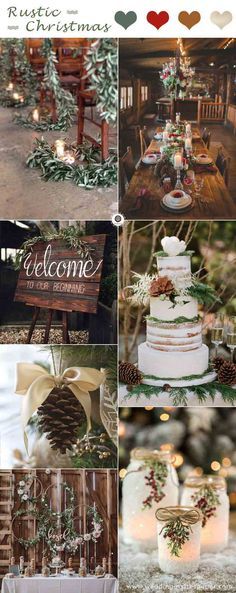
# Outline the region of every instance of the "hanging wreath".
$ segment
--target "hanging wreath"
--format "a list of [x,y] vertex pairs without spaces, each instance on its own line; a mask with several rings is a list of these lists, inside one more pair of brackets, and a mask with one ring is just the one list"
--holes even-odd
[[[35,546],[42,541],[53,555],[63,551],[75,554],[78,549],[89,541],[96,543],[100,537],[103,529],[103,521],[95,505],[93,506],[86,506],[86,515],[88,530],[84,533],[78,533],[74,526],[77,519],[75,512],[79,505],[75,506],[75,497],[74,490],[65,482],[62,483],[62,487],[67,497],[68,506],[63,511],[59,512],[53,511],[50,507],[49,499],[47,495],[52,485],[51,485],[44,490],[41,482],[37,477],[27,474],[24,479],[20,480],[16,487],[16,490],[20,500],[21,505],[27,503],[26,508],[21,506],[14,514],[12,522],[12,530],[14,539],[26,550]],[[37,525],[37,532],[34,538],[27,538],[17,537],[14,532],[14,524],[16,520],[25,516],[31,516],[35,518]],[[35,497],[31,492],[31,487],[35,482],[40,485],[40,493]]]

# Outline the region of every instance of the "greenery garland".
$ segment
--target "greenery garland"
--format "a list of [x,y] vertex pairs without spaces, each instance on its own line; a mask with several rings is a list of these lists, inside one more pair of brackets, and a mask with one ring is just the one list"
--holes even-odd
[[[22,38],[18,39],[14,38],[6,38],[1,40],[0,69],[1,82],[0,97],[0,104],[4,107],[12,107],[16,108],[25,106],[34,103],[38,84],[36,75],[32,69],[26,53],[25,40]],[[6,91],[6,87],[10,82],[14,83],[14,76],[19,77],[20,81],[19,83],[14,84],[14,92],[23,93],[24,101],[20,102],[13,97],[13,93]],[[14,61],[13,63],[12,56],[14,53]]]
[[26,164],[29,168],[37,168],[41,169],[42,177],[45,181],[53,180],[54,181],[71,180],[79,187],[83,187],[88,190],[97,187],[109,187],[117,183],[117,159],[116,155],[112,155],[102,163],[98,162],[96,156],[99,154],[96,148],[85,143],[79,147],[80,156],[84,158],[83,163],[72,165],[58,159],[52,147],[42,138],[40,139],[36,138],[34,149],[28,156]]
[[89,89],[96,92],[96,107],[100,114],[101,118],[105,119],[107,123],[115,124],[117,117],[117,104],[118,100],[117,79],[117,65],[118,59],[117,40],[112,38],[103,38],[97,40],[89,47],[85,57],[86,76],[90,82]]
[[55,64],[57,63],[56,55],[53,49],[52,40],[46,38],[43,43],[42,53],[45,59],[44,71],[44,75],[42,83],[42,87],[46,90],[50,90],[52,93],[56,103],[57,119],[55,123],[51,121],[51,116],[40,122],[34,122],[31,117],[31,115],[26,116],[17,115],[15,118],[15,122],[20,125],[27,128],[33,129],[37,131],[54,130],[58,130],[65,131],[73,125],[74,119],[77,112],[77,109],[74,98],[70,92],[62,88]]
[[[220,393],[224,402],[228,403],[234,406],[236,402],[236,390],[226,384],[222,384],[216,381],[213,382],[204,384],[205,385],[192,386],[188,388],[170,387],[168,390],[168,394],[171,399],[174,407],[188,406],[189,400],[189,393],[196,395],[200,404],[204,404],[209,396],[214,404],[217,393]],[[150,400],[153,395],[159,397],[163,392],[163,387],[158,387],[141,384],[136,386],[132,386],[132,390],[127,393],[124,398],[125,400],[129,400],[135,395],[137,401],[143,396]]]
[[[67,494],[67,506],[63,511],[59,512],[52,511],[45,493],[40,496],[40,507],[39,504],[39,498],[30,494],[30,484],[32,477],[29,473],[17,486],[17,492],[19,496],[21,504],[27,503],[27,508],[20,508],[14,513],[12,525],[16,519],[28,515],[34,517],[37,522],[37,535],[33,538],[16,538],[21,546],[26,550],[35,546],[43,540],[52,554],[58,553],[58,546],[69,553],[74,554],[77,550],[79,546],[90,540],[96,542],[101,534],[103,521],[95,506],[88,506],[86,513],[91,522],[91,533],[87,533],[79,536],[74,528],[75,493],[73,489],[66,482],[62,483],[62,487]],[[62,532],[66,530],[66,535],[65,539],[57,535],[57,530],[58,518],[60,521]]]
[[53,240],[63,240],[70,249],[76,249],[80,257],[84,259],[91,258],[93,253],[94,249],[91,245],[81,239],[81,235],[84,233],[77,227],[73,226],[69,226],[59,230],[43,232],[39,235],[28,239],[23,243],[19,251],[17,252],[16,257],[14,264],[14,269],[19,270],[21,266],[21,262],[25,257],[32,249],[38,242],[49,242]]
[[195,323],[199,321],[201,319],[199,315],[192,318],[187,318],[183,316],[178,317],[170,321],[171,320],[165,320],[154,317],[150,315],[148,315],[144,317],[146,320],[154,323],[163,324],[170,324],[170,325],[174,324],[191,323]]

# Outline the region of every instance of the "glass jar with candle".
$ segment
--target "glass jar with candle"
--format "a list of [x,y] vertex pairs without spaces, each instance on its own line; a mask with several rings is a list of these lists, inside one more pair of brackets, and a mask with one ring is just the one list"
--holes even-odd
[[177,473],[173,465],[174,459],[173,453],[169,451],[150,450],[142,448],[136,448],[131,453],[131,460],[125,477],[123,483],[123,503],[122,507],[123,519],[124,541],[127,543],[136,543],[142,548],[157,548],[156,520],[155,515],[157,509],[161,506],[166,505],[176,505],[178,502],[178,492],[179,486]]
[[160,569],[167,574],[171,574],[194,573],[198,568],[200,557],[200,549],[201,527],[202,516],[200,511],[191,507],[175,506],[177,507],[167,507],[158,509],[156,513],[158,541],[158,558]]
[[190,505],[201,510],[202,514],[201,552],[202,553],[212,553],[220,551],[227,546],[228,538],[229,510],[229,501],[226,489],[226,483],[223,477],[219,476],[210,475],[208,476],[197,477],[191,476],[186,479],[181,500],[181,504],[186,505]]

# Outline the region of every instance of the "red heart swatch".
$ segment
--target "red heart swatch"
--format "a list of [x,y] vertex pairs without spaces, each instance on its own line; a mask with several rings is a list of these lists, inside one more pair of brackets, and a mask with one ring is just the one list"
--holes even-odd
[[169,14],[165,11],[161,11],[160,13],[156,13],[155,11],[149,11],[147,15],[147,21],[156,28],[158,29],[160,28],[168,22],[169,18]]

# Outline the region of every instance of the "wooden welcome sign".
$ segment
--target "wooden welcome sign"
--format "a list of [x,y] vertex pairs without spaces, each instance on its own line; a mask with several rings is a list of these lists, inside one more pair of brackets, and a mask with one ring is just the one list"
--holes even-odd
[[88,244],[92,249],[89,256],[84,258],[77,252],[76,248],[69,248],[63,240],[53,240],[49,242],[38,242],[24,258],[22,262],[17,284],[14,300],[39,308],[44,308],[69,312],[74,311],[97,313],[97,308],[101,276],[106,235],[82,236],[82,241]]

